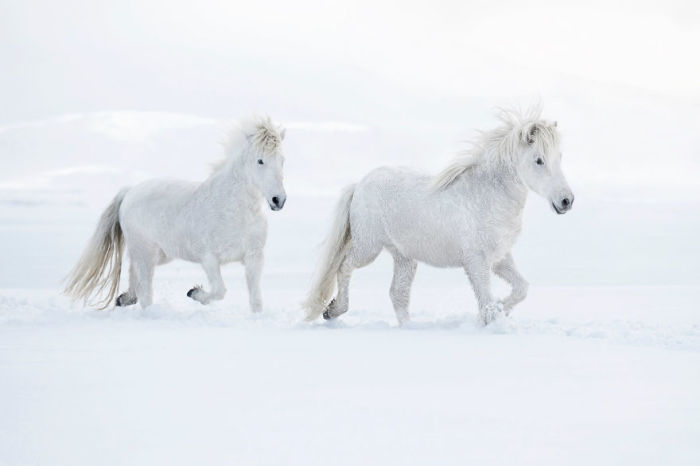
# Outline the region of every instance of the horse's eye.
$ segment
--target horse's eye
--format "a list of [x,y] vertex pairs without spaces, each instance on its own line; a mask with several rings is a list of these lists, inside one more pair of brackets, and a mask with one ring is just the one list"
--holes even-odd
[[263,165],[264,163],[262,159],[258,159],[257,163],[260,165]]
[[544,165],[544,160],[541,158],[537,158],[536,163],[539,165]]

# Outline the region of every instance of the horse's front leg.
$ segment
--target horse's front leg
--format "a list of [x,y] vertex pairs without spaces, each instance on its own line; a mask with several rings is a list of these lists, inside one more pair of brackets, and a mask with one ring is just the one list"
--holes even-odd
[[517,269],[510,252],[504,258],[493,266],[493,272],[507,282],[512,288],[510,295],[503,302],[505,313],[509,315],[514,306],[524,300],[527,295],[529,284],[519,272]]
[[249,300],[251,311],[255,313],[262,311],[262,295],[260,286],[260,282],[264,260],[262,249],[256,251],[252,251],[246,254],[244,261],[246,275],[246,279],[249,295]]
[[464,268],[469,278],[477,299],[479,310],[479,319],[482,324],[486,325],[495,319],[499,313],[503,310],[503,304],[495,300],[491,292],[490,278],[491,268],[491,264],[484,258],[482,254],[475,254],[465,259]]
[[205,256],[201,263],[210,284],[211,289],[208,293],[200,287],[195,287],[188,291],[187,296],[203,304],[207,304],[213,300],[221,300],[225,296],[226,290],[221,274],[219,261],[213,256]]

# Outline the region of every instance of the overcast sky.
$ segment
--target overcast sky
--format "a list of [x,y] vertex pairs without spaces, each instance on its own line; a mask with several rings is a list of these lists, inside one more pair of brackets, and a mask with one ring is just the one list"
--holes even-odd
[[[576,196],[577,208],[564,219],[555,218],[546,202],[533,195],[519,252],[537,283],[692,283],[697,280],[698,203],[700,199],[700,19],[698,1],[624,2],[589,0],[568,4],[563,1],[412,1],[355,0],[339,3],[298,0],[278,2],[104,0],[0,0],[0,215],[4,223],[1,255],[11,264],[32,255],[32,283],[52,283],[69,265],[74,253],[61,255],[77,243],[65,241],[67,209],[88,205],[98,213],[118,189],[149,177],[164,176],[201,180],[209,174],[210,162],[221,156],[220,141],[231,120],[254,112],[266,113],[287,126],[285,180],[290,199],[284,222],[308,218],[300,199],[305,196],[336,196],[339,190],[379,165],[407,165],[433,174],[440,170],[475,130],[494,127],[493,106],[526,104],[541,97],[545,118],[558,120],[563,142],[563,168]],[[46,235],[35,225],[38,217],[56,224],[62,233]],[[24,287],[29,281],[9,268],[1,280]],[[561,261],[559,269],[540,258],[552,254]],[[89,224],[97,216],[76,214]],[[45,244],[44,253],[36,253],[34,244]]]
[[284,114],[284,118],[355,120],[364,113],[385,107],[388,115],[398,107],[474,98],[492,101],[576,91],[579,86],[593,85],[695,101],[700,99],[700,67],[697,55],[700,44],[700,5],[697,1],[623,2],[604,1],[568,2],[470,1],[367,1],[323,2],[302,0],[254,2],[220,1],[74,1],[0,0],[0,125],[66,113],[121,109],[173,111],[216,116],[236,115],[253,110]]
[[[541,97],[547,118],[559,120],[564,137],[565,167],[573,184],[599,194],[636,198],[700,199],[697,175],[700,165],[700,1],[590,1],[583,2],[495,1],[372,1],[323,2],[303,0],[276,2],[106,0],[0,1],[0,151],[4,166],[0,181],[11,184],[35,176],[35,170],[85,169],[84,164],[104,163],[89,141],[100,127],[114,137],[99,147],[106,154],[125,139],[151,141],[119,149],[130,156],[150,150],[147,160],[171,159],[171,146],[186,147],[180,158],[187,162],[198,142],[214,138],[200,133],[195,139],[185,128],[255,113],[268,114],[293,129],[289,145],[296,161],[332,158],[334,164],[351,163],[365,171],[375,165],[401,163],[433,171],[444,165],[461,141],[473,137],[475,128],[492,128],[494,105],[525,105]],[[152,140],[168,141],[167,128],[176,129],[183,142],[157,146]],[[350,136],[343,128],[364,128],[370,131]],[[119,157],[109,160],[118,169]],[[218,155],[218,147],[205,150]]]

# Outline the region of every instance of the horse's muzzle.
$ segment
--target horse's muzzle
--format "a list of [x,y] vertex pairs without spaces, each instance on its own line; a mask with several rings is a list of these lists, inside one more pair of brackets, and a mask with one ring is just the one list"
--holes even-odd
[[268,203],[272,211],[277,211],[281,210],[286,202],[286,196],[274,196]]
[[572,209],[574,199],[573,195],[570,197],[565,197],[560,200],[558,204],[552,201],[552,206],[556,213],[560,215],[567,212]]

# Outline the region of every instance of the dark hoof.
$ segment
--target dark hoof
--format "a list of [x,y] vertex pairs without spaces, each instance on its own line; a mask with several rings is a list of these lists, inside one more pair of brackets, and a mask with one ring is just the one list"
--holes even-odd
[[329,320],[333,319],[338,316],[333,316],[330,312],[335,306],[335,299],[332,299],[328,305],[327,306],[322,315],[324,320]]
[[137,301],[136,297],[132,297],[126,292],[118,296],[115,301],[115,305],[118,307],[128,306],[136,303]]
[[198,288],[195,288],[197,287],[191,289],[187,292],[187,296],[191,298],[193,298],[192,297]]

